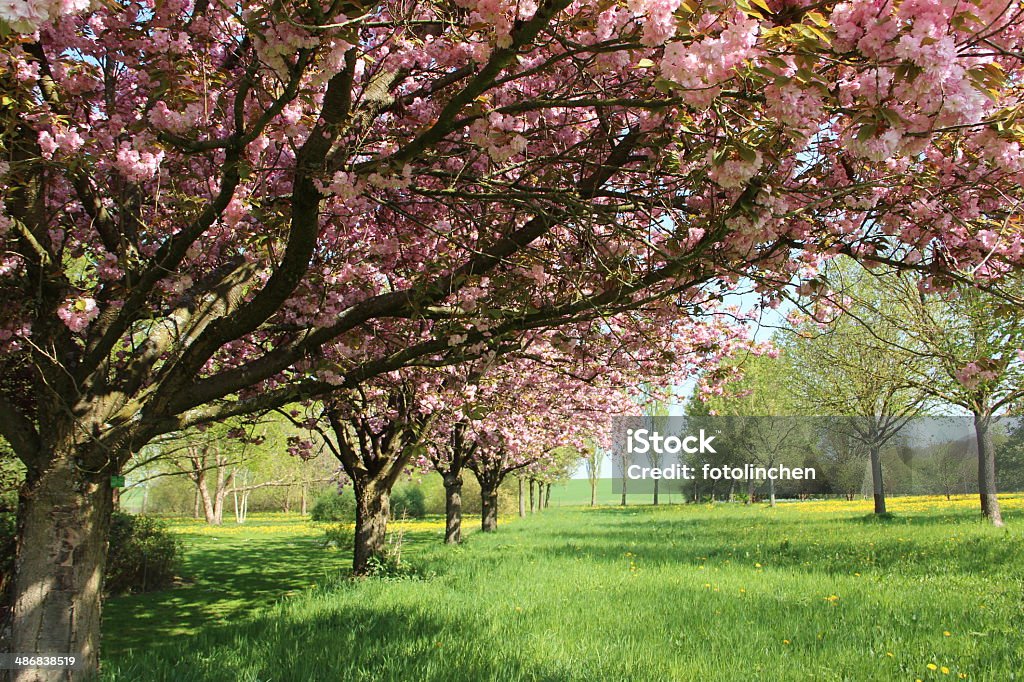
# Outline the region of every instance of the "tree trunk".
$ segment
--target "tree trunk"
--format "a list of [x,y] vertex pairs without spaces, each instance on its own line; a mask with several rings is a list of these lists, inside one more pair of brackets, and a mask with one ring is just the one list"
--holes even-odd
[[450,475],[444,475],[446,521],[445,544],[458,544],[461,540],[462,505],[461,496],[463,481],[461,475]]
[[222,509],[223,505],[223,499],[218,490],[217,502],[216,506],[206,486],[205,477],[202,477],[197,485],[197,494],[202,502],[206,523],[213,525],[219,525],[221,521],[218,511]]
[[[498,486],[481,483],[481,527],[483,532],[493,532],[497,529],[498,506]],[[532,506],[532,494],[531,496],[531,508]]]
[[519,513],[519,517],[522,518],[526,516],[525,503],[525,497],[524,490],[523,481],[521,477],[517,477],[518,485],[518,493]]
[[365,483],[354,480],[353,484],[356,501],[356,512],[352,574],[359,576],[367,573],[371,559],[382,555],[385,545],[386,529],[390,511],[389,506],[390,490],[376,481]]
[[734,501],[735,484],[735,480],[731,480],[728,495],[727,501],[731,503]]
[[1000,507],[997,495],[997,482],[995,464],[995,449],[990,430],[991,415],[975,413],[974,418],[978,452],[978,471],[979,493],[982,513],[994,526],[1003,526]]
[[543,503],[545,483],[541,482],[537,482],[537,503],[536,508],[539,513],[543,508]]
[[597,498],[597,479],[590,479],[591,494],[590,501],[590,506],[592,507],[596,506]]
[[659,503],[659,479],[654,479],[653,498],[653,505],[657,506]]
[[301,490],[301,501],[300,499],[301,510],[300,512],[302,516],[307,516],[307,484],[303,483]]
[[529,481],[529,508],[531,515],[535,510],[535,481],[531,478]]
[[544,508],[548,508],[550,503],[551,489],[551,485],[549,482],[546,486],[545,491],[544,504]]
[[37,668],[11,671],[11,679],[17,682],[37,682],[55,680],[85,680],[96,673],[99,659],[101,596],[112,504],[110,473],[91,475],[76,467],[73,453],[57,453],[47,469],[36,474],[30,473],[20,492],[16,554],[13,579],[10,652],[14,653],[44,655],[75,655],[83,665],[73,670]]
[[747,482],[747,498],[745,502],[746,505],[750,505],[753,504],[755,483],[753,479],[749,479]]
[[775,480],[770,478],[769,481],[770,503],[771,508],[776,506],[776,493]]
[[886,504],[880,456],[880,448],[878,444],[872,443],[869,449],[874,501],[874,514],[886,514]]

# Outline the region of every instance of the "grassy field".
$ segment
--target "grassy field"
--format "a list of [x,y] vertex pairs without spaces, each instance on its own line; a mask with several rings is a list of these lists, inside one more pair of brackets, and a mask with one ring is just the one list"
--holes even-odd
[[319,547],[320,530],[301,520],[279,516],[254,518],[250,525],[210,530],[188,522],[176,525],[189,546],[185,585],[165,592],[111,600],[105,615],[104,679],[111,680],[551,680],[1024,680],[1024,497],[1006,499],[1007,529],[994,529],[978,521],[974,500],[893,499],[893,519],[873,520],[867,502],[790,503],[776,508],[740,505],[603,508],[553,508],[526,519],[503,524],[497,534],[472,534],[461,548],[438,546],[439,521],[416,522],[405,527],[405,554],[419,572],[415,578],[347,580],[338,578],[347,558],[344,551]]

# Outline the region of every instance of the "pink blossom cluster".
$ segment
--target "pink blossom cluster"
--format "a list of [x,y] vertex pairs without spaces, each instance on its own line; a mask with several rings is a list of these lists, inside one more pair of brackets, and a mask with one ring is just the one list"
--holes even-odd
[[100,312],[95,299],[88,297],[81,297],[73,299],[67,299],[57,310],[57,315],[72,332],[78,333],[84,331],[92,321],[96,319]]
[[15,31],[25,34],[33,33],[46,23],[64,15],[80,12],[89,8],[92,0],[0,0],[0,21],[7,23]]

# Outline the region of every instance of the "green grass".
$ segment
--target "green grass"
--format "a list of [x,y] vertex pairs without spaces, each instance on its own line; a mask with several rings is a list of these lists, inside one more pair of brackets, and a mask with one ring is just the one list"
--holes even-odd
[[473,534],[461,548],[438,547],[434,531],[411,531],[407,552],[424,578],[398,580],[323,580],[346,562],[344,552],[318,549],[310,526],[295,521],[294,532],[243,532],[231,537],[197,536],[188,557],[195,583],[163,593],[114,600],[106,611],[104,668],[106,680],[552,680],[1024,680],[1024,545],[1019,527],[1024,523],[1024,498],[1006,504],[1007,530],[981,524],[970,502],[893,502],[894,517],[879,521],[866,516],[863,503],[800,503],[772,508],[740,505],[558,509],[503,525],[497,534]]

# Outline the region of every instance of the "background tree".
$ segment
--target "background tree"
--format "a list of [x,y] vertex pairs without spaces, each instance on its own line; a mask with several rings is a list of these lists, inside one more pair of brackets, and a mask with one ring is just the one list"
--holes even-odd
[[830,280],[845,297],[842,315],[832,314],[832,319],[823,323],[812,318],[792,326],[789,334],[779,337],[779,344],[789,365],[787,385],[803,413],[835,417],[829,421],[830,428],[842,430],[865,444],[869,455],[875,514],[884,514],[886,510],[881,448],[898,434],[910,418],[919,414],[927,395],[913,379],[914,373],[923,371],[919,355],[907,348],[907,334],[897,315],[897,303],[892,300],[889,292],[873,287],[870,277],[842,262],[830,272]]

